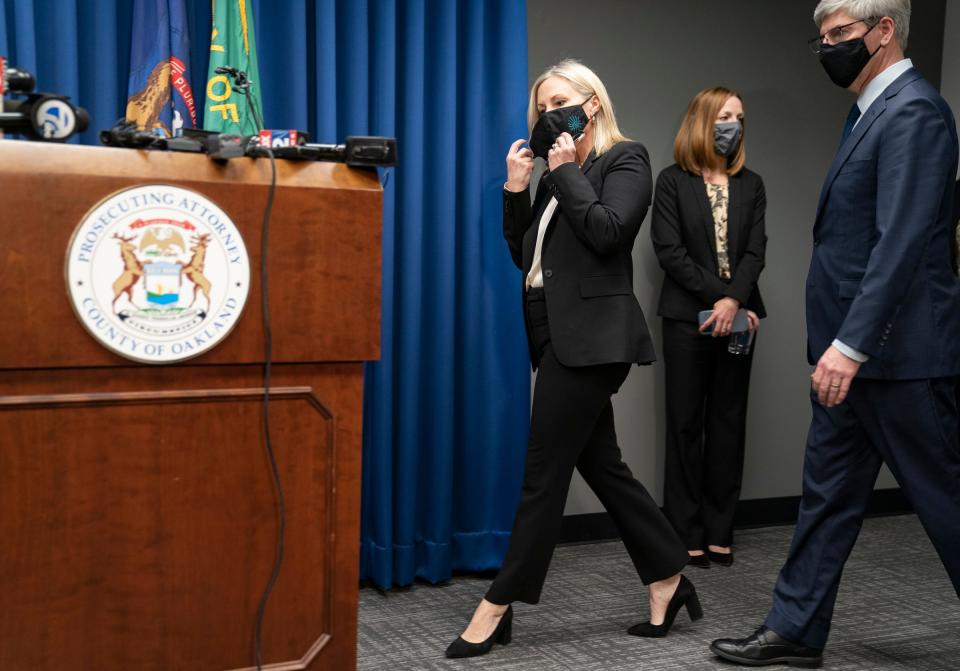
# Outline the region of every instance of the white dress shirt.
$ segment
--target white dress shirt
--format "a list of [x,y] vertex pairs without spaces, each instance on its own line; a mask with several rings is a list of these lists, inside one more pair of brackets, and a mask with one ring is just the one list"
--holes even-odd
[[[857,105],[860,111],[860,116],[854,124],[854,129],[862,118],[864,114],[880,95],[898,78],[913,66],[912,60],[906,58],[890,66],[878,75],[865,86],[858,98]],[[835,338],[832,344],[836,349],[849,358],[861,363],[869,361],[869,355],[858,351]]]
[[[881,94],[889,86],[898,78],[908,70],[912,68],[913,64],[911,59],[906,58],[890,66],[878,75],[865,86],[857,100],[857,105],[860,111],[861,117]],[[858,119],[853,128],[855,128],[860,119]]]
[[543,279],[541,263],[542,246],[547,229],[558,204],[557,198],[553,196],[546,206],[540,219],[533,259],[531,267],[526,279],[526,284],[527,288],[543,288]]

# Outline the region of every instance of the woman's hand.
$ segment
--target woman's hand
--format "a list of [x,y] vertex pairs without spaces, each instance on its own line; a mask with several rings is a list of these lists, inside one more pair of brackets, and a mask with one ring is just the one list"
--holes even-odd
[[527,147],[520,148],[527,140],[522,138],[515,141],[511,146],[506,157],[507,175],[506,189],[512,192],[521,192],[526,190],[529,185],[534,165],[534,159],[532,151]]
[[704,323],[700,328],[701,333],[713,325],[713,329],[711,335],[714,337],[729,336],[732,331],[733,322],[740,305],[738,301],[730,297],[723,297],[714,304],[713,313]]
[[568,133],[564,132],[559,136],[551,149],[548,153],[548,167],[551,172],[561,165],[567,163],[576,162],[577,156],[577,149],[572,136]]
[[756,313],[751,310],[747,310],[748,324],[748,330],[752,332],[758,330],[760,322],[760,319]]

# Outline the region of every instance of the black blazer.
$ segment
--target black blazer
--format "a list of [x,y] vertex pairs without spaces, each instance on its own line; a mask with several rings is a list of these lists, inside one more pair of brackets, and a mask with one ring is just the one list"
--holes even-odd
[[651,230],[651,238],[660,265],[666,273],[659,300],[658,316],[695,323],[701,310],[712,309],[715,302],[725,296],[730,296],[762,318],[767,315],[756,283],[765,263],[765,189],[760,176],[745,168],[729,178],[728,249],[732,279],[728,281],[719,278],[715,239],[715,227],[705,184],[701,176],[687,172],[675,164],[665,169],[657,179]]
[[[573,163],[564,164],[541,179],[532,206],[528,191],[518,193],[504,192],[504,235],[515,264],[523,271],[522,288],[532,264],[540,216],[554,194],[559,202],[543,241],[541,260],[553,351],[561,365],[572,367],[621,362],[650,363],[656,359],[653,344],[640,306],[633,292],[632,247],[651,202],[652,177],[647,150],[637,142],[620,142],[597,158],[592,152],[580,169]],[[530,337],[530,324],[526,324],[532,364],[536,368],[540,362]]]

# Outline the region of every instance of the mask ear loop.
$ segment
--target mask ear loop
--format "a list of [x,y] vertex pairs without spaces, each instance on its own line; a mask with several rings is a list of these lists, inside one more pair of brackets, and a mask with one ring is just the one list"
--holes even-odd
[[[583,132],[576,140],[574,140],[575,144],[579,144],[585,136],[586,125]],[[589,117],[587,124],[593,123],[596,117],[596,113]],[[584,102],[589,102],[589,98],[588,101]]]
[[[863,35],[864,45],[866,45],[865,39],[868,34],[873,31],[876,27],[880,25],[880,21],[871,26],[867,32]],[[884,46],[882,42],[882,36],[881,41],[878,46],[876,50],[872,53],[870,53],[871,60]],[[868,51],[869,54],[869,48]]]

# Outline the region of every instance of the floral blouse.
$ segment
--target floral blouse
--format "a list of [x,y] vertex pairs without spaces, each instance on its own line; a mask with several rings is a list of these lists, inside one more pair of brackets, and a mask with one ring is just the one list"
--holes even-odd
[[729,188],[727,184],[720,185],[707,183],[706,187],[712,212],[715,228],[717,258],[720,278],[730,280],[731,272],[728,251],[728,220]]

